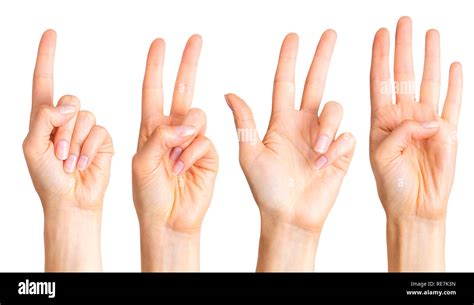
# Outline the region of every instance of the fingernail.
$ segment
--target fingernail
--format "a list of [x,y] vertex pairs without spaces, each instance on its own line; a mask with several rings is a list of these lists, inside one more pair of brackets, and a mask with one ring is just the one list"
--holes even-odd
[[330,142],[330,141],[329,137],[325,135],[321,135],[317,140],[315,146],[315,151],[319,153],[324,153],[328,150]]
[[74,113],[76,111],[76,107],[72,105],[62,105],[57,107],[58,111],[62,114],[67,114]]
[[184,163],[182,161],[178,161],[178,163],[177,161],[173,168],[173,174],[176,176],[180,175],[182,170],[183,170],[184,166]]
[[325,157],[324,155],[320,157],[316,160],[315,164],[315,168],[318,170],[322,169],[327,163],[328,160],[326,156]]
[[193,134],[197,131],[196,130],[194,126],[190,126],[182,125],[184,126],[180,126],[176,127],[176,134],[181,137],[185,137]]
[[183,151],[181,147],[175,147],[171,150],[170,154],[170,158],[172,161],[176,161],[178,159],[182,152]]
[[73,173],[76,166],[77,160],[77,155],[73,154],[71,154],[66,161],[64,166],[65,170],[68,173]]
[[80,170],[85,170],[87,166],[88,162],[88,157],[84,155],[81,155],[78,162],[77,163],[77,168]]
[[69,148],[69,144],[67,141],[63,140],[62,140],[58,143],[57,150],[58,158],[61,160],[65,160],[68,158]]
[[430,122],[426,122],[422,123],[423,128],[429,129],[438,128],[440,126],[438,121],[428,121]]

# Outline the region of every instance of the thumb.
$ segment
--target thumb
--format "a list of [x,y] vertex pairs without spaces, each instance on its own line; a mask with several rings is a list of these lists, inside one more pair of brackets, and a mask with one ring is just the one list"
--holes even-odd
[[27,145],[33,147],[38,150],[45,151],[49,145],[53,129],[62,126],[72,119],[77,110],[75,106],[71,105],[64,105],[56,107],[44,105],[39,108],[31,122],[28,137]]
[[233,114],[239,142],[241,161],[243,156],[256,150],[261,149],[263,145],[258,135],[258,134],[252,112],[250,108],[241,98],[234,94],[226,94],[225,97],[227,103]]
[[419,122],[411,120],[405,120],[389,134],[381,144],[379,148],[385,154],[394,155],[398,155],[412,143],[413,141],[418,140],[426,139],[432,136],[438,132],[440,125],[438,121]]
[[179,126],[160,126],[156,128],[141,150],[137,153],[136,157],[140,160],[144,160],[144,162],[151,164],[155,166],[160,163],[165,153],[166,153],[173,148],[181,145],[197,134],[197,130],[194,126],[186,125]]

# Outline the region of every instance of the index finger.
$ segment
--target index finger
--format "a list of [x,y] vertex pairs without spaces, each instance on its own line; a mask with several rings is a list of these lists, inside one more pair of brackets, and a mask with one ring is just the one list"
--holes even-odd
[[382,28],[376,32],[373,44],[371,65],[370,74],[370,87],[371,105],[372,113],[379,108],[392,104],[392,86],[390,81],[389,60],[389,34],[387,29]]
[[32,95],[32,114],[43,105],[53,105],[53,77],[54,59],[56,43],[56,32],[53,30],[46,30],[43,34],[39,44],[36,63],[34,71]]
[[150,125],[154,128],[156,123],[163,113],[163,68],[165,48],[164,40],[160,39],[155,39],[151,45],[149,50],[143,83],[142,96],[142,125],[146,126]]
[[294,109],[295,85],[295,74],[296,58],[298,50],[298,36],[294,33],[290,33],[285,38],[282,44],[279,57],[277,68],[275,75],[274,84],[272,104],[272,113],[276,113],[282,110]]

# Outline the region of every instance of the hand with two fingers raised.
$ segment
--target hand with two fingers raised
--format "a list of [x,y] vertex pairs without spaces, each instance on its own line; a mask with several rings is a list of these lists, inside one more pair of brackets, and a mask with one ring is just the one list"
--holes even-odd
[[323,34],[319,43],[307,77],[300,109],[294,108],[295,92],[295,69],[298,44],[298,37],[294,34],[288,34],[282,45],[274,83],[272,111],[268,129],[263,141],[259,139],[251,110],[245,102],[234,94],[225,95],[227,102],[233,113],[240,143],[240,163],[260,211],[261,217],[261,236],[257,271],[310,271],[314,269],[314,260],[319,236],[326,218],[336,198],[354,152],[355,140],[350,133],[337,134],[342,117],[342,106],[335,102],[327,102],[318,115],[323,94],[328,67],[336,39],[336,32],[329,30]]
[[162,75],[165,45],[162,39],[155,40],[150,47],[143,85],[142,100],[142,118],[137,151],[133,159],[133,197],[140,224],[142,264],[142,271],[190,271],[199,269],[199,250],[201,225],[211,200],[218,167],[218,157],[212,142],[205,136],[206,128],[206,115],[201,109],[191,108],[198,61],[202,43],[201,36],[193,35],[188,41],[184,50],[174,90],[170,115],[163,115],[163,98]]

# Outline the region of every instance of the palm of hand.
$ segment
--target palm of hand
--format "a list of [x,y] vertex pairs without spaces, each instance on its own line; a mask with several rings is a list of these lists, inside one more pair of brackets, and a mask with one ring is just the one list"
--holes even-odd
[[304,111],[291,110],[277,114],[262,142],[266,147],[252,162],[247,171],[244,167],[245,173],[249,180],[254,195],[262,210],[269,214],[268,216],[278,219],[285,215],[290,218],[283,220],[289,223],[296,223],[300,226],[313,230],[319,230],[330,210],[336,198],[340,186],[349,166],[350,159],[346,157],[339,158],[332,164],[320,171],[314,169],[314,161],[320,155],[313,150],[314,137],[310,134],[317,134],[318,128],[318,118],[312,114]]
[[387,105],[374,114],[371,138],[371,155],[376,178],[384,188],[382,202],[390,204],[384,207],[390,211],[391,215],[407,216],[418,216],[428,218],[435,218],[445,213],[447,200],[454,175],[454,166],[456,155],[456,128],[441,118],[440,127],[435,135],[427,139],[412,140],[408,147],[395,156],[387,155],[376,161],[374,156],[386,154],[377,150],[381,143],[389,133],[406,120],[421,122],[436,120],[439,115],[427,104],[412,102],[405,102],[393,105]]

